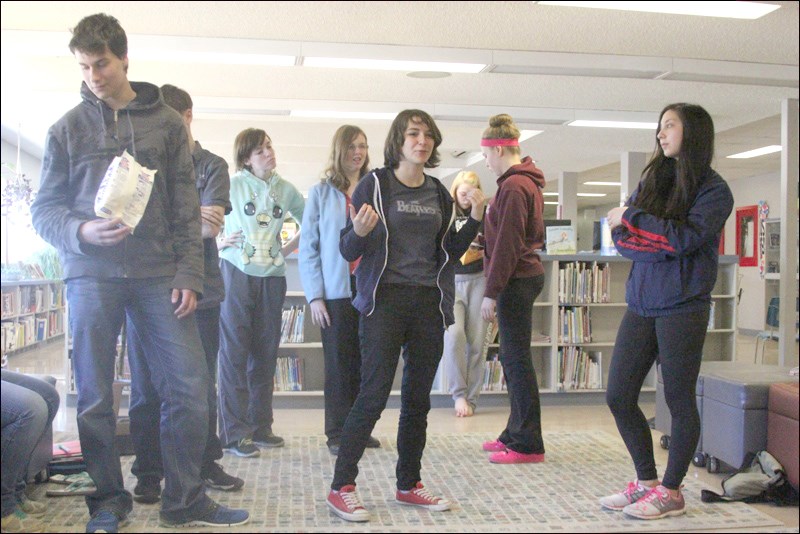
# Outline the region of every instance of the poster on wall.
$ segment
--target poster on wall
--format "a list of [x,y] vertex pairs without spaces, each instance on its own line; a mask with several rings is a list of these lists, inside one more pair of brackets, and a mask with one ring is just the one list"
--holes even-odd
[[739,258],[739,264],[741,267],[750,266],[757,266],[758,220],[758,205],[736,208],[736,253]]
[[759,268],[759,273],[762,279],[765,277],[765,262],[766,224],[766,220],[769,214],[769,204],[763,200],[758,202],[759,210],[760,233],[759,231],[760,238],[759,241],[759,260],[758,264]]

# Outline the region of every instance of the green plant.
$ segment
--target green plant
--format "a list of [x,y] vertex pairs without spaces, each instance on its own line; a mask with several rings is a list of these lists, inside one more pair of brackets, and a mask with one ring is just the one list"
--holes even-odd
[[30,263],[35,263],[39,265],[44,274],[46,279],[50,279],[55,280],[62,279],[63,275],[62,269],[58,253],[54,247],[47,245],[46,247],[32,254],[28,261]]

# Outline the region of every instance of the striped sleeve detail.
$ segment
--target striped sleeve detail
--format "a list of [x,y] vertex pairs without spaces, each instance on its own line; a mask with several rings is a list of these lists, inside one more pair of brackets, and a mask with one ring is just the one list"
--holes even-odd
[[666,237],[662,235],[649,232],[633,226],[627,221],[623,219],[623,223],[631,235],[617,244],[633,250],[648,252],[675,252],[675,248],[670,245]]

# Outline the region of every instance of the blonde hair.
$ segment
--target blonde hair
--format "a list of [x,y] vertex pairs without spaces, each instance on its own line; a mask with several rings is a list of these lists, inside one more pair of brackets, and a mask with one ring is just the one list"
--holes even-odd
[[[521,133],[510,115],[506,114],[501,114],[493,116],[489,120],[489,127],[485,129],[482,135],[482,139],[519,139]],[[508,153],[520,155],[520,147],[502,147],[510,152]]]
[[456,176],[451,186],[450,191],[452,197],[453,197],[457,215],[463,215],[467,213],[460,207],[456,198],[458,187],[464,184],[470,185],[482,191],[482,189],[479,176],[474,171],[460,171]]

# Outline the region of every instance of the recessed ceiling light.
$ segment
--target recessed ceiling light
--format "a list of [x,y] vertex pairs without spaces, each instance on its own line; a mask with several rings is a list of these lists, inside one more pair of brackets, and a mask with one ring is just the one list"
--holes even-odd
[[545,201],[544,204],[547,205],[558,205],[559,203],[560,202]]
[[734,159],[747,159],[782,151],[782,145],[771,145],[760,148],[727,156],[727,158]]
[[406,74],[408,77],[424,79],[430,79],[443,78],[451,76],[451,73],[442,71],[414,71]]
[[543,196],[559,196],[559,193],[557,192],[545,192],[544,191]]
[[621,183],[619,182],[615,182],[595,181],[586,181],[588,182],[583,182],[583,185],[598,186],[610,186],[621,187]]
[[621,121],[599,120],[575,120],[568,123],[569,126],[587,127],[610,128],[644,129],[649,129],[653,130],[657,129],[658,124],[654,122],[641,122]]
[[781,7],[780,5],[758,2],[736,1],[600,1],[538,1],[537,4],[570,7],[592,8],[659,13],[745,19],[757,19]]
[[578,198],[579,197],[603,197],[608,196],[604,193],[577,193]]

